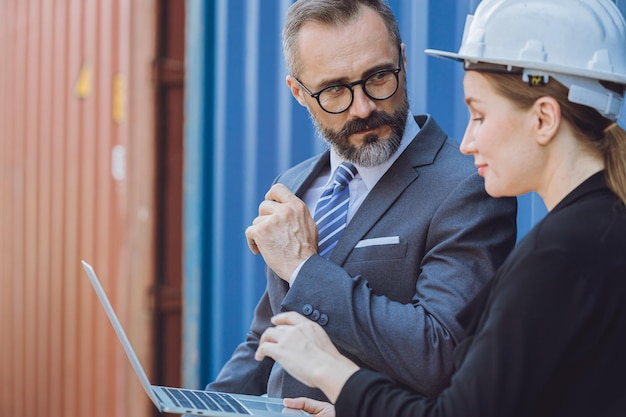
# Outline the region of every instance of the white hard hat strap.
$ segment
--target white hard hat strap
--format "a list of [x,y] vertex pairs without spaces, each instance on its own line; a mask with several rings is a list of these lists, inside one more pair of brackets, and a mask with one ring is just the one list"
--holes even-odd
[[588,78],[556,73],[552,73],[553,77],[569,88],[568,98],[570,102],[585,105],[595,109],[606,118],[615,121],[620,117],[623,103],[623,95],[617,93],[604,87],[598,80]]
[[609,90],[604,93],[587,89],[573,84],[569,91],[568,98],[570,102],[581,104],[594,108],[600,112],[605,117],[611,120],[615,121],[619,118],[623,104],[623,97]]
[[540,71],[529,69],[523,69],[523,80],[526,82],[539,79],[545,84],[550,76],[556,79],[569,89],[568,98],[570,102],[587,106],[595,109],[605,117],[613,121],[619,119],[623,105],[624,98],[623,95],[606,88],[597,80],[588,78],[558,73]]

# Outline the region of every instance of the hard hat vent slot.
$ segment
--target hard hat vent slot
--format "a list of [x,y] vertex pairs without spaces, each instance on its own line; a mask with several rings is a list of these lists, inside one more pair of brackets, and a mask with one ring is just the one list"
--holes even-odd
[[467,41],[464,47],[464,52],[473,56],[482,57],[484,56],[485,46],[485,31],[481,29],[478,29],[472,32]]
[[518,58],[525,61],[546,62],[547,60],[547,54],[544,47],[543,43],[539,41],[535,40],[528,40],[525,45],[520,52]]
[[603,49],[595,52],[592,59],[589,63],[589,69],[611,73],[614,71],[610,56],[609,51],[605,49]]

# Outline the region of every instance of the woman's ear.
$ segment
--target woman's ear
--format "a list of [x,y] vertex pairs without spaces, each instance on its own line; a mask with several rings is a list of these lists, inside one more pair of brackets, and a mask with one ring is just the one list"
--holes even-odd
[[293,76],[287,74],[286,79],[286,83],[287,85],[290,89],[294,97],[302,106],[306,107],[306,102],[304,99],[303,94],[303,90]]
[[536,100],[533,106],[533,114],[537,140],[540,145],[547,145],[556,135],[560,127],[561,121],[561,110],[558,101],[552,97],[548,96],[544,96]]

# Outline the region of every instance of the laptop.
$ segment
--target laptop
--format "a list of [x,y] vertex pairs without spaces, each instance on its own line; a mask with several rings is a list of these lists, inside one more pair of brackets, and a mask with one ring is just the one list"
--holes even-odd
[[158,410],[163,413],[186,414],[216,417],[248,416],[275,417],[288,415],[301,416],[311,416],[302,410],[297,410],[284,407],[282,399],[248,395],[203,391],[152,385],[149,380],[134,351],[100,283],[92,266],[85,261],[81,261],[93,287],[111,323],[142,386]]

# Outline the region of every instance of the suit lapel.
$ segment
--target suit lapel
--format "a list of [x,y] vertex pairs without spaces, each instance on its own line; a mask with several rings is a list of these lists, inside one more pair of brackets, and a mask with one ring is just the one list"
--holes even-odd
[[418,167],[433,164],[437,154],[447,137],[431,117],[415,117],[421,130],[404,152],[403,152],[370,192],[348,225],[335,248],[332,252],[329,259],[340,265],[344,263],[356,245],[380,219],[396,201],[405,189],[419,178]]
[[281,183],[288,187],[294,194],[302,199],[304,194],[311,184],[317,177],[321,171],[330,165],[330,155],[329,151],[327,151],[318,156],[311,158],[302,164],[297,171],[289,172],[289,175],[284,175],[279,178],[277,182]]
[[407,158],[401,155],[370,192],[346,228],[334,250],[332,251],[329,259],[338,264],[342,265],[356,245],[363,237],[379,220],[394,203],[401,194],[418,176],[416,170],[412,167]]

